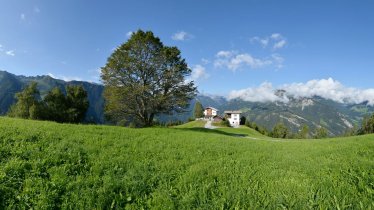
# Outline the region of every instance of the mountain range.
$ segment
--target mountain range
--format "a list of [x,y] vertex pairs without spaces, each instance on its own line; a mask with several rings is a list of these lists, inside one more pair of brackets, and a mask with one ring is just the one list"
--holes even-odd
[[[366,103],[356,104],[339,103],[334,101],[317,96],[309,97],[296,97],[288,96],[289,100],[286,102],[250,102],[239,99],[235,99],[229,100],[221,96],[203,95],[199,94],[192,100],[187,112],[171,116],[163,115],[157,117],[161,121],[173,121],[178,120],[185,121],[192,116],[193,108],[196,101],[200,101],[203,106],[211,106],[217,108],[222,113],[226,110],[241,110],[247,119],[270,130],[279,122],[282,122],[294,132],[296,132],[304,125],[308,125],[312,134],[317,127],[322,126],[327,129],[331,136],[341,135],[347,130],[360,125],[364,116],[374,113],[374,107],[370,106]],[[102,94],[104,87],[100,84],[81,81],[65,81],[53,78],[49,76],[34,76],[30,77],[22,76],[18,76],[5,71],[0,71],[0,115],[4,115],[12,104],[16,102],[15,97],[15,93],[19,92],[31,82],[36,81],[42,97],[51,89],[56,86],[64,90],[66,85],[82,85],[87,92],[90,105],[86,114],[86,122],[102,124],[105,123],[103,108],[104,106],[104,100]],[[276,94],[288,94],[283,90],[278,90]]]
[[317,128],[321,126],[327,129],[331,136],[343,135],[346,131],[355,127],[359,127],[364,116],[374,113],[374,107],[366,104],[368,103],[356,104],[347,104],[337,102],[317,96],[315,96],[308,98],[303,98],[287,97],[291,100],[287,102],[250,102],[239,99],[228,100],[224,97],[212,96],[198,96],[197,99],[205,106],[212,106],[218,109],[220,114],[221,113],[226,110],[241,110],[247,119],[270,130],[279,122],[283,123],[294,132],[298,132],[303,125],[308,125],[311,133]]
[[86,114],[85,122],[92,123],[97,123],[101,124],[104,123],[104,117],[103,112],[104,102],[102,94],[104,88],[102,85],[88,82],[80,81],[66,81],[53,78],[49,76],[34,76],[30,77],[22,76],[18,76],[5,71],[0,71],[0,115],[5,115],[12,104],[16,102],[15,95],[16,93],[21,91],[29,84],[34,81],[38,83],[38,88],[42,97],[46,95],[48,91],[55,87],[59,87],[60,89],[64,91],[67,85],[82,85],[85,90],[87,91],[89,103],[89,107]]

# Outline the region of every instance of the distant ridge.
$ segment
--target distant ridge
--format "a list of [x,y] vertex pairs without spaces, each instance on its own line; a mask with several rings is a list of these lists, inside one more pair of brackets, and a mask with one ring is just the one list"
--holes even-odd
[[47,75],[37,76],[31,76],[15,75],[10,73],[6,71],[0,71],[0,115],[6,114],[9,108],[15,101],[15,93],[19,92],[26,86],[30,83],[34,81],[38,83],[38,87],[41,93],[42,97],[50,90],[54,87],[58,87],[64,90],[66,85],[82,85],[87,92],[90,105],[87,112],[85,120],[86,122],[99,123],[99,124],[104,123],[103,107],[104,103],[103,99],[102,94],[104,88],[102,85],[89,82],[81,81],[66,81],[58,79],[53,78]]

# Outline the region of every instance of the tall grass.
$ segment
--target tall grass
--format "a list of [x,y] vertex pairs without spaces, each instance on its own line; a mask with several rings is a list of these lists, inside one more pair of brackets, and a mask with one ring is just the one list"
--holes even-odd
[[274,209],[281,208],[302,209],[374,209],[374,135],[355,137],[318,140],[301,140],[269,141],[260,138],[260,134],[256,134],[256,140],[232,135],[239,133],[251,138],[253,130],[241,130],[227,129],[210,131],[196,126],[180,128],[155,128],[135,129],[105,126],[74,125],[4,118],[0,118],[0,209],[124,209],[254,209],[261,208]]

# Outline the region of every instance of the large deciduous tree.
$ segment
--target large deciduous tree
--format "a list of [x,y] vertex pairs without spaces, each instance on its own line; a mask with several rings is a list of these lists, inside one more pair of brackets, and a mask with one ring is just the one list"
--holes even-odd
[[149,31],[138,30],[137,32],[133,33],[129,40],[117,48],[108,59],[107,64],[101,69],[101,77],[105,86],[104,95],[106,102],[105,111],[107,116],[112,120],[117,122],[125,119],[129,119],[143,126],[147,126],[151,125],[156,114],[168,114],[185,111],[188,106],[190,101],[196,93],[196,88],[193,81],[187,81],[186,78],[191,75],[191,70],[187,65],[184,59],[182,59],[180,51],[175,47],[164,46],[162,42]]

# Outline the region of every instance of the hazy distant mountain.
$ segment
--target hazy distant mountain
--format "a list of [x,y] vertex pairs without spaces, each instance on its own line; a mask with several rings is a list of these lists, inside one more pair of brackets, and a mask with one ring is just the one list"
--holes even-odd
[[63,90],[65,90],[65,86],[70,85],[82,85],[88,94],[88,98],[90,105],[87,112],[85,120],[87,122],[100,123],[104,123],[103,111],[103,107],[104,101],[102,97],[103,87],[102,85],[87,82],[79,81],[71,81],[67,82],[62,80],[55,79],[49,76],[37,76],[33,77],[19,76],[9,73],[5,71],[0,71],[0,115],[6,114],[9,108],[15,101],[15,93],[20,92],[26,86],[31,82],[34,81],[38,83],[38,87],[41,93],[42,97],[51,89],[54,87],[59,87]]

